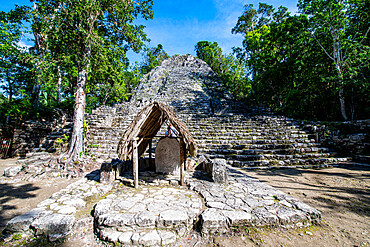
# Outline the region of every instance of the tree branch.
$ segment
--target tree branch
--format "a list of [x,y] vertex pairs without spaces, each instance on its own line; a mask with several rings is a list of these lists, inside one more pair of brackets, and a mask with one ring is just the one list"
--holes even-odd
[[326,51],[326,50],[317,39],[316,36],[307,29],[301,21],[301,23],[302,25],[305,30],[310,33],[310,34],[319,45],[321,47],[328,57],[334,61],[336,60]]

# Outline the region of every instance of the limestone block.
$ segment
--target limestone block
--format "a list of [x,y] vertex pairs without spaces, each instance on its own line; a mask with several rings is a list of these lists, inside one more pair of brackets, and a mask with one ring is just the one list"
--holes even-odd
[[86,203],[83,199],[79,198],[75,199],[71,199],[66,201],[64,201],[64,204],[79,208],[81,208],[85,206],[86,204]]
[[155,226],[158,217],[155,213],[146,211],[144,211],[135,216],[135,220],[136,224],[141,227],[146,227]]
[[58,211],[59,214],[74,214],[76,213],[76,209],[75,207],[66,205],[67,206],[64,206],[60,209]]
[[202,234],[218,233],[222,233],[227,231],[227,219],[226,217],[222,215],[222,211],[212,208],[208,208],[210,209],[207,209],[200,215],[201,229]]
[[12,167],[9,167],[4,170],[4,176],[9,177],[13,177],[15,176],[21,171],[22,167],[23,166],[16,166]]
[[252,211],[252,219],[257,226],[266,225],[276,225],[279,221],[278,217],[274,214],[270,212],[265,208],[261,207],[262,208],[256,208],[253,210]]
[[57,234],[68,234],[68,233],[72,228],[75,221],[75,217],[71,215],[57,214],[50,214],[52,215],[47,215],[39,218],[34,221],[31,225],[32,228],[35,229],[37,235],[46,234],[44,235]]
[[230,225],[235,226],[240,225],[238,226],[242,225],[244,226],[250,223],[252,218],[251,214],[244,211],[236,211],[223,210],[222,213],[228,220]]
[[119,241],[119,238],[122,233],[120,232],[115,231],[110,229],[103,229],[105,230],[100,230],[99,234],[100,238],[110,242],[115,243]]
[[166,246],[174,243],[175,241],[176,243],[176,234],[170,231],[168,231],[158,230],[158,232],[161,238],[161,244],[162,246]]
[[188,217],[187,212],[184,210],[168,210],[161,212],[159,216],[159,221],[161,225],[168,226],[177,226],[181,224],[181,223],[185,223],[187,226]]
[[159,172],[167,174],[179,175],[180,173],[180,146],[178,140],[174,138],[165,137],[167,138],[164,138],[159,141],[155,150],[155,160],[156,172]]
[[51,213],[51,211],[44,211],[46,210],[39,208],[35,208],[37,209],[33,209],[26,213],[22,215],[12,218],[6,225],[6,229],[12,231],[24,231],[29,229],[29,227],[34,220],[40,217]]
[[98,218],[98,223],[105,226],[121,226],[130,225],[134,224],[134,215],[132,214],[126,214],[123,213],[119,214],[108,214],[100,215]]
[[217,183],[227,183],[228,177],[228,173],[226,165],[226,160],[222,159],[215,159],[210,162],[205,162],[205,171],[211,176],[213,181]]
[[133,234],[133,232],[131,231],[127,231],[123,233],[119,236],[118,241],[123,244],[131,244],[131,238]]
[[310,216],[312,220],[317,220],[321,219],[321,212],[316,209],[313,208],[306,204],[302,202],[297,201],[293,203],[291,202],[294,208],[301,210]]
[[43,166],[42,165],[28,164],[23,167],[23,169],[26,173],[33,174],[40,174],[43,168]]
[[148,232],[144,234],[143,235],[139,240],[139,244],[143,245],[144,246],[153,246],[160,245],[161,243],[161,239],[157,231],[155,230],[153,230]]
[[113,182],[114,178],[113,170],[112,168],[112,164],[110,163],[102,163],[100,171],[100,183],[109,183]]
[[278,211],[277,209],[277,215],[279,219],[281,224],[286,224],[299,222],[307,220],[305,213],[304,213],[301,211],[290,208],[284,207],[280,207]]

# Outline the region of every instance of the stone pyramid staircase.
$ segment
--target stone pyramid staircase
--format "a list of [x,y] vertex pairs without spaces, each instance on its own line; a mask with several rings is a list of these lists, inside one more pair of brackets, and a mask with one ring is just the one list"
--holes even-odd
[[[312,139],[310,134],[299,128],[300,122],[294,120],[267,114],[259,114],[253,113],[245,114],[236,109],[220,115],[202,114],[192,110],[180,108],[177,115],[188,127],[197,143],[199,149],[198,153],[212,159],[217,158],[227,159],[228,164],[236,167],[255,168],[298,167],[321,167],[349,161],[349,158],[339,158],[327,148],[321,146]],[[117,157],[116,150],[120,137],[135,115],[120,112],[115,108],[106,108],[98,110],[88,116],[90,123],[88,150],[93,157],[109,160]],[[163,125],[157,135],[162,135],[167,127]],[[156,142],[154,141],[153,149],[155,150]],[[110,122],[112,126],[107,126]]]
[[87,136],[87,143],[85,146],[85,152],[93,158],[98,159],[102,159],[105,161],[109,161],[112,159],[117,158],[117,149],[118,143],[123,133],[131,122],[135,115],[129,113],[128,106],[127,104],[122,104],[114,107],[110,107],[104,106],[99,108],[95,110],[90,114],[85,114],[86,122],[87,120],[89,130]]
[[316,143],[315,140],[310,138],[310,134],[300,129],[297,122],[280,117],[269,115],[253,115],[247,116],[234,114],[209,117],[199,117],[185,121],[198,144],[199,152],[209,158],[219,158],[226,159],[229,164],[236,167],[255,168],[293,167],[292,166],[312,167],[350,161],[347,158],[337,158],[334,153]]
[[58,147],[62,144],[58,144],[59,139],[63,139],[65,144],[67,143],[67,137],[71,136],[73,126],[73,122],[72,118],[67,118],[66,121],[61,124],[57,125],[52,131],[52,132],[43,139],[40,146],[40,151],[43,152],[47,152],[52,153],[56,151]]

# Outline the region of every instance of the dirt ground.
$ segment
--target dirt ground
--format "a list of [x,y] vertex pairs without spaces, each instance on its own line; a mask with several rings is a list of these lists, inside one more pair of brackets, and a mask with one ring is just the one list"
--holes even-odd
[[7,178],[3,176],[5,167],[16,166],[16,159],[0,159],[0,232],[2,231],[6,223],[15,216],[23,214],[34,208],[42,201],[50,197],[53,193],[65,188],[69,184],[75,181],[71,179],[70,180],[59,178],[45,180],[41,180],[33,182],[19,181]]
[[248,175],[258,179],[288,194],[321,211],[322,215],[322,220],[319,224],[309,228],[293,229],[276,229],[266,228],[257,230],[251,229],[242,236],[234,237],[216,237],[213,244],[219,246],[303,246],[307,247],[312,246],[316,247],[321,246],[370,246],[370,171],[369,167],[349,167],[345,168],[309,169],[258,170],[244,171]]
[[[280,190],[291,195],[309,205],[321,211],[323,220],[318,224],[309,228],[291,229],[274,228],[250,229],[242,232],[237,236],[217,236],[210,240],[200,239],[199,236],[186,238],[177,242],[176,246],[188,247],[213,246],[230,246],[234,247],[241,246],[316,246],[370,246],[370,167],[348,167],[344,168],[310,169],[253,170],[243,171],[248,175],[275,187]],[[75,180],[57,179],[44,181],[26,182],[22,181],[12,182],[1,177],[3,173],[4,167],[15,165],[15,160],[0,160],[0,229],[14,216],[25,213],[33,208],[40,202],[48,198],[51,194],[64,188]],[[86,246],[91,244],[79,245],[70,241],[62,246]],[[94,242],[94,236],[87,236],[88,242]],[[92,246],[100,245],[96,242]]]

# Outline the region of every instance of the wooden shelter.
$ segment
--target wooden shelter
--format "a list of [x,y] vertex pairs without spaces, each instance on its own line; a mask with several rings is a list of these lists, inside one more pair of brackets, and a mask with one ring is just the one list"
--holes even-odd
[[117,150],[119,158],[122,160],[126,160],[132,158],[133,162],[133,168],[135,188],[138,188],[138,159],[145,151],[149,144],[149,158],[151,159],[152,140],[160,129],[163,123],[167,120],[178,130],[180,143],[180,184],[183,185],[184,181],[184,165],[188,151],[192,157],[197,156],[197,146],[189,130],[176,116],[175,112],[167,106],[162,103],[156,101],[144,107],[134,119],[123,135],[119,142]]

